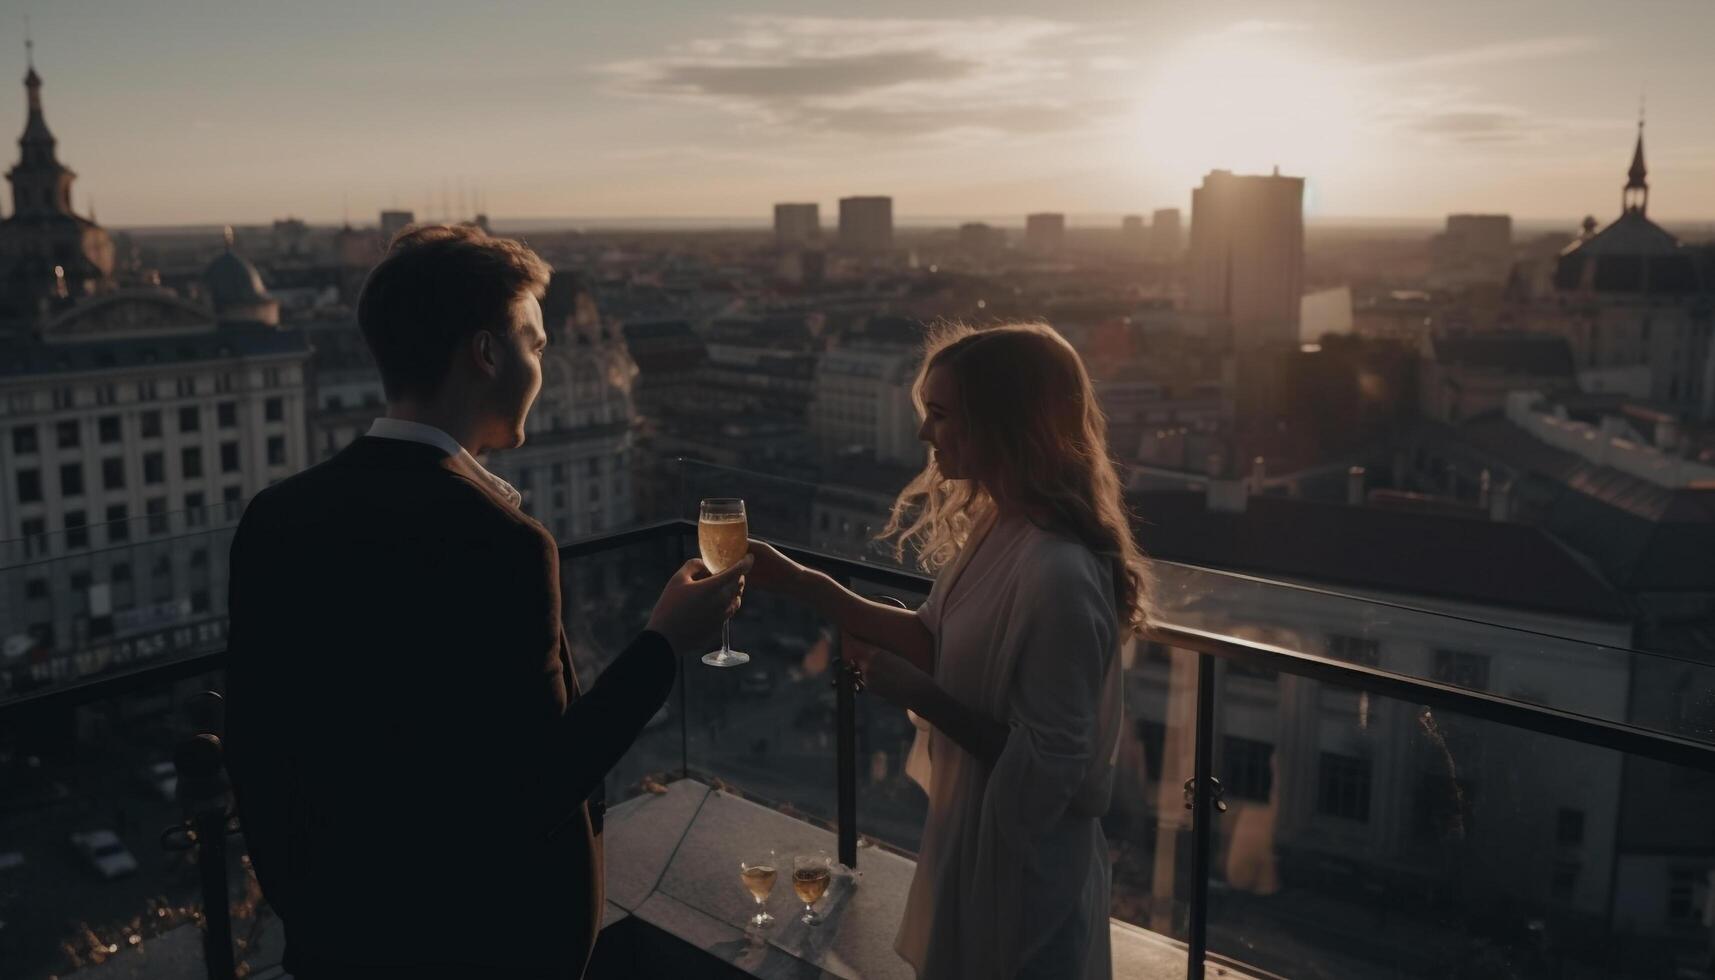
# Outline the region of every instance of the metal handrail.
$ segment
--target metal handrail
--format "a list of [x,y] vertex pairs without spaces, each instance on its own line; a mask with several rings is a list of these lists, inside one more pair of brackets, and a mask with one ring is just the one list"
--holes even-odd
[[[1218,799],[1212,770],[1215,678],[1212,659],[1218,657],[1498,723],[1514,729],[1552,736],[1702,771],[1715,772],[1715,745],[1603,718],[1537,704],[1207,630],[1158,622],[1151,624],[1149,639],[1198,654],[1196,731],[1193,777],[1188,787],[1188,802],[1193,812],[1193,878],[1188,949],[1188,977],[1202,978],[1207,956],[1207,888],[1212,858],[1209,840]],[[214,651],[159,664],[144,666],[0,702],[0,723],[32,713],[69,708],[221,669],[226,665],[227,651]],[[775,544],[787,557],[848,582],[857,579],[913,593],[927,593],[932,582],[924,575],[785,543]],[[670,539],[683,543],[697,528],[693,520],[673,519],[571,542],[559,548],[562,561],[604,553],[641,543]],[[836,790],[841,800],[838,831],[842,840],[856,840],[856,773],[849,759],[836,765]],[[856,735],[852,711],[837,714],[841,743],[848,753]],[[683,744],[685,771],[690,772],[688,750]]]

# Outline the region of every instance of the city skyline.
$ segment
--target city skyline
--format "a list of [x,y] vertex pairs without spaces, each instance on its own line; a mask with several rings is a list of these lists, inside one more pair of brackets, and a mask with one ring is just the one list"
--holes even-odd
[[[1076,17],[1043,18],[988,5],[980,16],[948,3],[935,18],[900,16],[910,8],[882,3],[870,17],[789,16],[781,3],[718,11],[665,3],[630,12],[508,9],[507,16],[430,3],[406,19],[328,5],[322,17],[255,10],[209,17],[189,7],[34,10],[35,61],[60,155],[80,172],[73,205],[112,226],[257,223],[292,214],[323,224],[399,206],[425,218],[486,211],[496,219],[766,220],[775,202],[889,194],[901,223],[1054,210],[1071,218],[1188,207],[1191,188],[1211,169],[1306,176],[1305,220],[1430,220],[1450,212],[1503,212],[1530,223],[1615,213],[1642,92],[1646,88],[1653,217],[1669,223],[1715,220],[1715,148],[1700,101],[1715,73],[1695,40],[1715,32],[1715,7],[1663,0],[1621,17],[1595,4],[1464,5],[1453,11],[1378,11],[1336,2],[1230,6],[1217,15],[1159,5],[1091,4]],[[25,110],[22,85],[0,98],[0,138],[16,139]],[[0,89],[25,73],[23,44],[0,49]]]

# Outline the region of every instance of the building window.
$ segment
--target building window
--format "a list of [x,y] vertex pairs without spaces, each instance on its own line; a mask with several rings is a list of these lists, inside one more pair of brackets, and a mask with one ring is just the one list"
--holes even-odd
[[1271,765],[1273,746],[1266,742],[1234,736],[1227,736],[1223,739],[1224,761],[1223,783],[1227,798],[1267,802],[1271,795],[1273,779]]
[[52,395],[54,409],[66,409],[75,406],[75,393],[73,388],[54,388]]
[[564,489],[554,489],[552,496],[552,505],[555,510],[563,510],[566,505],[566,497]]
[[48,595],[48,583],[46,579],[40,578],[32,578],[26,582],[25,594],[27,599],[45,599]]
[[108,490],[123,489],[125,485],[124,460],[120,457],[111,457],[102,460],[102,471],[103,489]]
[[187,447],[181,450],[181,471],[184,478],[197,478],[202,476],[202,464],[200,448],[196,447]]
[[74,595],[86,593],[91,585],[91,574],[86,571],[73,572],[69,577],[69,586]]
[[143,466],[145,483],[151,485],[159,484],[164,482],[164,454],[160,452],[152,452],[143,454]]
[[20,529],[24,542],[25,557],[34,557],[39,554],[46,554],[48,549],[45,537],[46,529],[45,520],[38,518],[22,520]]
[[32,454],[39,451],[38,428],[33,425],[15,427],[12,431],[12,445],[14,454]]
[[1353,663],[1368,666],[1377,666],[1379,662],[1379,641],[1373,639],[1332,633],[1328,638],[1328,652],[1331,657]]
[[206,523],[206,515],[204,509],[206,505],[204,494],[197,492],[185,494],[184,501],[185,516],[187,526],[201,526]]
[[121,441],[121,421],[119,416],[113,415],[109,415],[98,418],[98,440],[104,444],[111,444]]
[[177,379],[176,388],[178,396],[183,397],[194,397],[197,392],[197,386],[195,377],[185,377]]
[[564,463],[557,462],[550,465],[550,482],[556,485],[564,484],[566,476],[566,471]]
[[143,438],[159,438],[162,433],[162,414],[160,410],[145,410],[139,416],[141,434]]
[[87,523],[85,512],[80,511],[69,511],[65,514],[64,521],[67,548],[83,548],[88,546],[89,541]]
[[206,567],[208,563],[208,550],[205,548],[196,548],[191,551],[189,565],[194,568]]
[[238,472],[240,468],[238,443],[229,442],[221,444],[220,451],[222,472],[229,473]]
[[111,581],[115,583],[123,583],[130,582],[132,578],[131,567],[129,563],[117,563],[112,566],[110,574]]
[[157,391],[156,382],[152,380],[145,380],[139,382],[137,387],[138,391],[138,399],[141,401],[154,401],[157,397]]
[[1320,756],[1319,779],[1318,812],[1328,816],[1360,822],[1367,822],[1369,814],[1371,783],[1371,762],[1367,759],[1325,752]]
[[193,613],[205,613],[209,611],[210,607],[210,596],[208,590],[194,590],[191,595]]
[[114,405],[117,401],[117,390],[114,384],[98,384],[94,389],[97,405]]
[[167,533],[169,526],[167,511],[167,503],[165,498],[153,498],[146,501],[146,509],[148,532],[152,534],[162,534]]
[[42,498],[42,494],[40,472],[36,470],[21,470],[17,473],[16,480],[17,496],[20,504],[40,502]]
[[63,496],[80,496],[84,491],[83,472],[81,463],[71,463],[60,466],[60,491]]
[[284,420],[284,403],[282,398],[272,397],[265,400],[265,422],[279,422]]
[[600,463],[599,459],[593,457],[586,460],[586,475],[592,477],[596,477],[600,475]]
[[272,466],[286,465],[286,449],[285,438],[281,436],[270,436],[267,442],[267,454],[268,464]]
[[184,406],[179,409],[179,431],[183,433],[196,432],[200,430],[200,406]]
[[1452,650],[1439,649],[1434,651],[1432,677],[1437,681],[1461,687],[1478,690],[1487,690],[1489,681],[1489,659],[1488,655]]
[[106,508],[107,537],[109,542],[121,542],[129,539],[128,505],[121,503],[110,505]]
[[225,507],[224,518],[228,520],[235,520],[241,515],[242,507],[242,488],[238,485],[230,485],[223,488],[222,495],[223,503]]
[[1278,681],[1278,669],[1264,667],[1238,660],[1229,660],[1226,665],[1228,676],[1248,678],[1272,683]]
[[1671,924],[1695,924],[1701,915],[1704,898],[1700,893],[1705,890],[1706,874],[1703,869],[1689,868],[1673,868],[1669,874],[1669,885],[1667,905],[1667,918]]
[[1563,846],[1574,846],[1582,844],[1584,837],[1584,814],[1582,810],[1572,808],[1560,807],[1558,812],[1556,841]]
[[217,418],[218,426],[223,429],[235,428],[237,424],[236,402],[224,401],[217,404]]
[[1147,780],[1158,781],[1163,777],[1162,769],[1166,731],[1164,723],[1139,718],[1135,724],[1136,734],[1141,746],[1145,765],[1145,776]]
[[80,426],[78,422],[73,420],[59,422],[56,427],[58,447],[62,449],[77,448],[80,444]]
[[1578,889],[1578,874],[1580,867],[1577,862],[1554,862],[1554,879],[1550,883],[1549,890],[1555,901],[1573,901],[1573,895]]

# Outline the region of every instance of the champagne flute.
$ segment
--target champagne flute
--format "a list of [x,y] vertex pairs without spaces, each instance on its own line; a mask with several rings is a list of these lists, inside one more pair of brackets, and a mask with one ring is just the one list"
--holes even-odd
[[[736,498],[709,498],[701,501],[698,530],[698,541],[703,562],[712,574],[718,574],[739,561],[749,550],[749,529],[743,500]],[[715,667],[735,667],[749,662],[750,655],[730,648],[730,620],[722,623],[722,647],[701,657],[703,663]]]
[[751,926],[765,928],[773,924],[775,919],[765,908],[766,901],[775,883],[777,875],[777,865],[775,851],[769,850],[751,855],[741,861],[741,880],[758,907],[757,913],[748,920]]
[[793,886],[798,899],[804,903],[805,909],[799,920],[807,925],[814,926],[821,924],[825,919],[814,910],[814,904],[824,896],[831,882],[830,860],[827,854],[818,852],[813,854],[798,855],[794,857],[793,872]]

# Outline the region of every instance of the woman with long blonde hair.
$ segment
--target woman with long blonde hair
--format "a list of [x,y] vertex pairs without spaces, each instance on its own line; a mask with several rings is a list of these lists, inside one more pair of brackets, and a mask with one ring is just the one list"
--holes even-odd
[[1109,866],[1099,819],[1108,808],[1122,717],[1119,646],[1145,624],[1146,579],[1106,440],[1106,425],[1079,355],[1057,332],[1042,323],[979,329],[953,325],[932,331],[914,390],[931,459],[896,501],[884,536],[937,577],[928,599],[914,613],[869,601],[756,541],[750,585],[798,597],[869,646],[852,654],[868,691],[900,705],[927,723],[928,773],[917,774],[930,795],[921,849],[896,947],[922,978],[1105,978],[1111,975],[1108,929]]

